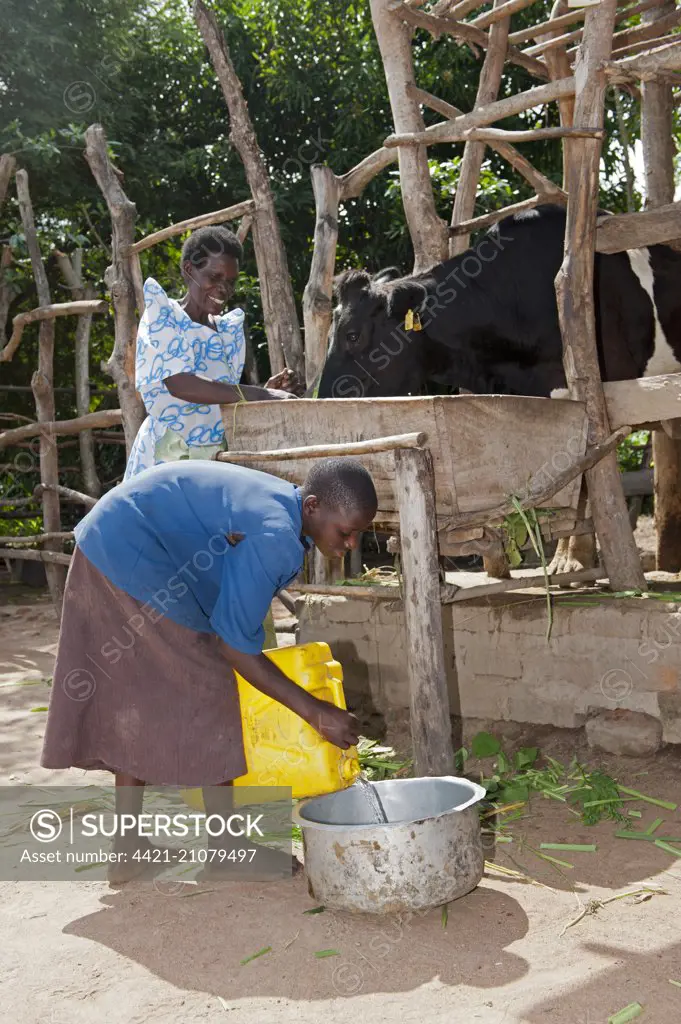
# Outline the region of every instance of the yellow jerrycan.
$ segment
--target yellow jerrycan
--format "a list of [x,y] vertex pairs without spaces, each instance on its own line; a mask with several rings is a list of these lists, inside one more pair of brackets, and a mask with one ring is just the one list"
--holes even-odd
[[[291,788],[293,800],[334,792],[347,787],[358,779],[360,768],[356,747],[342,750],[324,739],[313,727],[283,705],[262,693],[236,673],[241,709],[244,745],[248,773],[234,780],[234,787],[257,787],[280,786]],[[313,642],[306,644],[268,650],[263,652],[287,677],[317,698],[329,702],[342,709],[346,708],[340,663],[334,660],[327,643]],[[204,810],[201,789],[182,790],[183,799],[195,809]],[[235,804],[240,804],[238,789],[234,791]]]

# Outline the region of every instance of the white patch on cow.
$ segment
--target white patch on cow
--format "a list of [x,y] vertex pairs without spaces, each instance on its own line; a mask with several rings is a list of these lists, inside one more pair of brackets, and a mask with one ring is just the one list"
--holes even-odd
[[518,222],[525,220],[530,220],[539,218],[541,215],[540,211],[533,209],[528,210],[519,212],[514,215],[514,220]]
[[653,353],[644,370],[643,377],[680,372],[681,364],[677,359],[665,335],[659,319],[654,299],[654,281],[649,249],[645,248],[638,248],[627,251],[631,267],[641,286],[649,297],[651,301],[655,327]]

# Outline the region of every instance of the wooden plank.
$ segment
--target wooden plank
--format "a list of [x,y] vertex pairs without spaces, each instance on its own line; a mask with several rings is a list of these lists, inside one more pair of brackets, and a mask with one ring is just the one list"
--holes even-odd
[[[585,455],[572,461],[564,470],[551,472],[543,467],[537,476],[531,478],[523,492],[517,495],[518,503],[522,509],[539,508],[544,505],[567,484],[580,476],[603,458],[628,436],[632,429],[628,425],[612,433],[604,442],[589,447]],[[452,528],[459,526],[480,526],[503,520],[517,509],[509,498],[496,508],[464,514],[452,518]]]
[[631,249],[674,241],[681,236],[681,202],[674,202],[638,213],[603,216],[597,221],[596,250],[602,253],[613,253]]
[[[418,397],[371,399],[332,399],[247,403],[221,408],[230,450],[269,450],[325,443],[355,442],[407,432],[427,433],[435,474],[437,515],[443,519],[456,513],[488,508],[501,503],[511,493],[518,493],[540,469],[554,465],[559,470],[584,453],[586,445],[586,418],[581,404],[537,398],[468,395],[452,397]],[[375,480],[379,502],[378,521],[396,522],[397,504],[391,456],[378,453],[359,457]],[[254,468],[272,472],[300,485],[309,470],[309,461],[253,462]],[[580,484],[578,479],[550,500],[552,507],[576,510]]]
[[616,429],[626,424],[636,428],[646,424],[681,418],[681,374],[668,374],[658,376],[615,382],[605,382],[603,386],[611,429]]
[[430,453],[423,449],[395,451],[394,467],[399,503],[407,655],[410,689],[410,719],[416,776],[449,774],[453,769],[453,750],[444,648],[440,594],[438,549],[436,531],[433,465]]

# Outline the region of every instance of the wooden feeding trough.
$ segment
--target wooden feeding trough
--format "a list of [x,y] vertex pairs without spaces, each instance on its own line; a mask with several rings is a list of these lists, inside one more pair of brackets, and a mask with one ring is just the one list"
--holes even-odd
[[[438,547],[441,555],[461,554],[462,545],[483,537],[485,524],[472,526],[465,523],[471,513],[485,513],[503,503],[511,494],[525,495],[530,480],[544,474],[549,481],[586,453],[587,419],[582,403],[535,398],[466,395],[454,397],[420,397],[255,403],[224,407],[223,418],[230,452],[253,453],[312,446],[354,443],[412,433],[423,433],[431,457]],[[374,477],[379,500],[378,525],[397,531],[401,516],[400,494],[392,451],[365,454],[355,453]],[[546,536],[568,535],[575,527],[580,484],[579,475],[544,503],[552,509]],[[294,458],[292,452],[284,458],[270,455],[265,460],[254,454],[238,460],[301,485],[309,468],[309,458]]]
[[378,523],[400,531],[411,701],[411,722],[416,770],[418,775],[447,774],[454,768],[443,647],[439,554],[454,552],[471,539],[482,538],[488,520],[501,519],[510,495],[519,495],[526,505],[551,506],[551,528],[568,531],[576,525],[582,468],[604,450],[586,456],[587,418],[582,402],[491,396],[266,402],[224,407],[223,418],[230,450],[217,458],[249,465],[301,485],[313,459],[334,454],[358,457],[373,475],[379,498]]

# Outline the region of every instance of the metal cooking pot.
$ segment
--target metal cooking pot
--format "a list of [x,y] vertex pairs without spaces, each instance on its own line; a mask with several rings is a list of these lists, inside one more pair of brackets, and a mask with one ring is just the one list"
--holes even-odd
[[330,908],[381,914],[435,907],[461,897],[476,887],[482,877],[484,860],[477,804],[485,795],[483,787],[466,779],[447,776],[382,781],[373,784],[385,811],[388,823],[376,825],[370,803],[358,783],[340,792],[301,801],[294,810],[294,819],[302,828],[305,865],[310,893],[317,901]]

